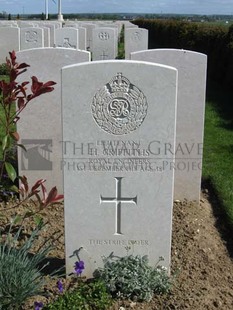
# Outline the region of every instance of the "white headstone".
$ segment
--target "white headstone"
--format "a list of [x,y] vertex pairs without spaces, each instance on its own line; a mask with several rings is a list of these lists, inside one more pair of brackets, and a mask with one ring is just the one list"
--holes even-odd
[[84,23],[80,25],[85,28],[86,28],[86,39],[87,49],[88,51],[92,51],[93,47],[93,33],[92,33],[94,28],[96,28],[96,25],[94,24],[86,24]]
[[86,39],[86,28],[82,27],[78,27],[79,39],[78,37],[79,41],[79,49],[84,50],[88,49],[87,48]]
[[78,29],[65,27],[67,28],[63,28],[57,29],[55,31],[55,43],[56,47],[60,47],[77,49],[79,48],[78,43]]
[[138,25],[136,25],[130,22],[131,21],[127,21],[123,23],[126,29],[127,28],[138,28]]
[[56,29],[62,28],[62,22],[57,21],[55,22],[54,21],[52,22],[55,26],[55,30]]
[[131,53],[131,59],[136,60],[147,61],[172,66],[178,69],[178,90],[177,113],[176,149],[175,167],[169,167],[175,171],[174,198],[180,200],[187,199],[191,201],[195,201],[199,203],[201,186],[202,160],[202,152],[204,125],[205,97],[206,85],[207,56],[203,54],[191,51],[172,49],[158,49]]
[[20,29],[16,27],[0,27],[0,63],[5,63],[7,56],[9,59],[9,52],[13,51],[19,51],[20,47]]
[[54,47],[55,41],[55,25],[53,24],[44,23],[43,26],[43,27],[47,27],[50,31],[50,46],[53,47]]
[[111,28],[115,30],[115,34],[117,38],[119,35],[119,29],[118,25],[112,24],[100,24],[99,27],[107,28]]
[[143,28],[125,28],[125,59],[130,59],[130,53],[132,52],[144,50],[148,49],[148,30]]
[[33,23],[28,22],[18,21],[18,26],[21,28],[29,28],[33,27]]
[[63,48],[46,48],[42,49],[36,49],[23,51],[17,53],[17,62],[27,62],[30,66],[26,73],[19,76],[22,81],[30,81],[32,76],[36,76],[40,81],[45,82],[51,80],[56,82],[55,89],[52,93],[42,95],[29,104],[27,108],[22,113],[21,119],[17,124],[17,128],[21,137],[21,141],[28,150],[26,154],[23,150],[19,153],[19,175],[26,175],[31,185],[37,180],[43,178],[47,179],[47,187],[50,188],[56,185],[61,194],[63,191],[62,180],[61,159],[62,155],[61,150],[61,97],[61,68],[66,65],[89,61],[90,59],[90,53],[85,51],[81,51]]
[[42,25],[42,27],[44,34],[44,47],[50,47],[50,29],[47,27],[43,27]]
[[164,265],[169,267],[170,261],[173,194],[173,170],[162,168],[163,160],[174,161],[174,155],[158,154],[158,140],[163,153],[165,143],[175,144],[176,86],[177,70],[170,67],[148,63],[116,60],[114,61],[100,61],[87,64],[66,67],[62,69],[63,150],[65,210],[66,261],[68,274],[73,271],[74,264],[77,259],[76,254],[85,262],[85,276],[91,277],[94,270],[102,265],[102,256],[108,256],[113,251],[115,255],[126,256],[126,247],[130,247],[133,254],[148,255],[150,262],[153,266],[160,256],[164,257]]
[[0,27],[18,27],[17,23],[10,23],[4,22],[0,22]]
[[78,28],[78,23],[68,22],[66,22],[65,25],[62,26],[65,28],[67,27],[72,28]]
[[24,50],[28,49],[44,47],[44,32],[42,28],[38,28],[33,27],[29,28],[21,28],[20,31],[20,50]]
[[102,28],[97,28],[93,29],[93,42],[92,59],[95,60],[108,60],[115,59],[117,55],[116,46],[117,39],[116,36],[115,30],[111,28],[106,28],[100,27]]

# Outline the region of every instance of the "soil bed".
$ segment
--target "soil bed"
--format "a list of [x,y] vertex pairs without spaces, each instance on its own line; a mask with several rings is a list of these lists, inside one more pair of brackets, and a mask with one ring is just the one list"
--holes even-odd
[[[232,242],[232,237],[221,225],[221,231],[218,223],[222,216],[210,204],[207,190],[205,190],[199,206],[195,206],[191,203],[185,202],[174,202],[173,221],[172,254],[172,262],[171,273],[175,275],[173,287],[171,293],[167,295],[154,297],[152,301],[148,303],[139,303],[131,301],[117,301],[111,308],[111,310],[125,309],[146,310],[192,309],[199,310],[207,309],[212,310],[216,309],[227,310],[233,310],[233,281]],[[48,222],[48,226],[39,237],[35,250],[44,239],[48,238],[52,239],[54,245],[54,249],[51,253],[51,267],[55,268],[60,265],[64,264],[64,232],[63,209],[62,205],[55,206],[46,208],[42,213],[42,217]],[[50,300],[59,295],[56,285],[56,280],[46,277],[47,284],[44,288]],[[13,210],[5,211],[5,207],[0,206],[0,214],[4,216],[0,218],[0,225],[1,229],[8,223],[15,211]],[[32,309],[34,300],[47,301],[46,297],[38,297],[27,302],[24,308],[25,310]],[[24,239],[30,234],[30,228],[36,225],[29,219],[25,226],[24,235]],[[63,279],[64,286],[69,287],[71,284]],[[23,212],[23,209],[17,209],[18,212]],[[221,235],[224,230],[224,239]],[[10,204],[6,206],[9,208]]]

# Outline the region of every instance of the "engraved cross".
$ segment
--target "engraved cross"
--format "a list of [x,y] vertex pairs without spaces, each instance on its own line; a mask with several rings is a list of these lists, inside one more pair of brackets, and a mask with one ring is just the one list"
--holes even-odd
[[102,55],[99,55],[102,57],[102,61],[103,60],[107,59],[108,55],[104,53],[106,52],[104,51],[103,50]]
[[122,235],[121,228],[121,204],[124,203],[132,203],[137,204],[137,196],[136,196],[132,198],[126,198],[121,196],[121,182],[123,178],[124,177],[115,177],[116,183],[116,196],[114,197],[102,197],[102,194],[100,197],[100,203],[115,203],[116,208],[115,225],[115,235]]

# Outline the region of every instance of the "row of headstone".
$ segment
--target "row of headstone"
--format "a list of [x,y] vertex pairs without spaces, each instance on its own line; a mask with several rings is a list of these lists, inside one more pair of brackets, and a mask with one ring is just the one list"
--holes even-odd
[[[34,74],[42,81],[53,80],[57,82],[54,92],[41,96],[25,110],[18,128],[23,143],[28,151],[19,153],[19,174],[26,174],[31,184],[41,177],[46,178],[48,188],[57,185],[59,192],[63,191],[63,174],[64,179],[67,274],[71,272],[75,261],[80,258],[86,262],[85,275],[89,277],[95,269],[101,265],[101,256],[107,256],[113,251],[115,255],[124,256],[127,248],[135,254],[148,255],[150,262],[155,263],[160,256],[164,257],[164,265],[169,268],[170,264],[172,209],[173,198],[199,201],[200,193],[206,74],[206,55],[184,50],[154,50],[131,53],[131,61],[106,61],[90,62],[90,53],[67,48],[23,50],[17,53],[18,62],[25,62],[31,65],[26,75],[21,76],[22,80],[27,80]],[[62,81],[59,75],[62,68]],[[76,65],[83,62],[88,63]]]
[[[198,202],[200,197],[201,170],[202,160],[202,151],[204,120],[205,87],[206,83],[206,56],[202,54],[189,51],[167,49],[169,50],[153,50],[131,53],[131,60],[147,61],[172,66],[178,69],[179,73],[178,94],[177,120],[176,139],[176,161],[175,165],[164,162],[164,168],[169,167],[175,171],[175,199],[181,200],[186,199]],[[70,54],[63,48],[54,49],[48,48],[24,51],[17,53],[20,61],[28,62],[31,66],[26,76],[22,76],[22,78],[30,79],[31,74],[38,75],[42,80],[46,80],[50,79],[55,81],[59,80],[59,72],[64,65],[81,62],[90,61],[90,52],[69,50]],[[30,157],[27,165],[21,161],[21,165],[33,176],[36,169],[38,173],[31,181],[36,179],[42,169],[46,175],[49,186],[52,186],[55,179],[60,191],[62,191],[62,185],[61,178],[55,176],[50,178],[61,164],[61,156],[56,156],[57,153],[53,151],[48,162],[48,167],[44,166],[37,160],[38,166],[34,169],[29,168],[34,165],[34,156]],[[40,108],[42,104],[38,105],[34,104],[24,114],[29,121],[21,126],[27,126],[22,131],[22,136],[30,140],[35,139],[34,133],[29,130],[31,123],[35,123],[34,107],[38,107],[38,113],[44,113]],[[50,94],[50,111],[53,111],[52,105],[59,105],[57,95],[60,91],[60,84],[58,83],[56,90]],[[167,153],[172,153],[169,148],[169,144],[163,145],[158,141],[154,143],[154,153],[159,153],[163,147]],[[46,140],[53,140],[53,144],[56,145],[54,138],[50,136],[53,126],[50,130],[44,125],[43,127],[48,134]],[[36,99],[40,102],[47,101],[46,96]],[[55,61],[50,62],[54,57]],[[59,59],[64,57],[64,61]],[[43,70],[40,69],[43,65]],[[27,136],[32,134],[32,137]],[[59,136],[60,141],[62,136]]]
[[[118,42],[121,24],[111,25],[113,24],[97,24],[85,23],[75,24],[68,23],[61,28],[61,23],[23,22],[18,22],[18,26],[8,27],[0,27],[0,43],[1,47],[0,56],[0,63],[4,62],[5,58],[9,51],[14,50],[16,51],[44,47],[61,47],[85,50],[92,51],[92,60],[105,60],[116,59],[118,52]],[[125,58],[129,60],[130,53],[136,51],[144,50],[148,48],[148,30],[135,27],[133,28],[125,27]]]

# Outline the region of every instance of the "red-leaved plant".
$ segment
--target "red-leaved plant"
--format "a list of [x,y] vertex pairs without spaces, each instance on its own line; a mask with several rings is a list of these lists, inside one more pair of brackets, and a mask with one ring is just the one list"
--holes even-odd
[[[45,83],[38,81],[37,77],[33,76],[31,78],[31,85],[28,80],[21,83],[16,82],[18,76],[26,71],[29,66],[28,64],[24,63],[19,64],[16,60],[16,55],[15,51],[9,52],[10,58],[6,58],[6,66],[9,77],[8,80],[0,80],[0,126],[4,132],[0,139],[2,156],[2,160],[0,162],[0,185],[2,182],[3,174],[6,172],[10,180],[14,182],[17,176],[16,170],[8,160],[8,155],[16,145],[17,146],[24,148],[24,146],[18,143],[19,139],[19,135],[16,129],[16,124],[19,120],[22,112],[33,99],[43,94],[48,93],[54,90],[55,82],[49,81]],[[33,196],[35,196],[39,202],[40,209],[60,200],[63,199],[63,195],[57,195],[57,191],[56,187],[52,188],[48,195],[44,185],[45,180],[43,179],[37,181],[32,187],[30,191],[27,181],[27,178],[24,176],[19,178],[21,182],[19,189],[14,186],[14,190],[16,190],[20,193],[23,200],[27,200]],[[39,187],[42,192],[42,199],[38,193],[40,192]]]
[[[19,191],[22,197],[22,198],[27,200],[32,197],[36,196],[39,203],[39,208],[42,209],[47,206],[53,203],[55,203],[63,199],[63,195],[58,195],[56,186],[52,188],[48,194],[44,184],[46,181],[45,179],[41,179],[36,182],[32,187],[30,190],[26,176],[21,176],[23,177],[19,177],[21,181],[21,184],[19,188]],[[40,192],[40,188],[42,191],[42,196],[41,198],[39,194]]]

